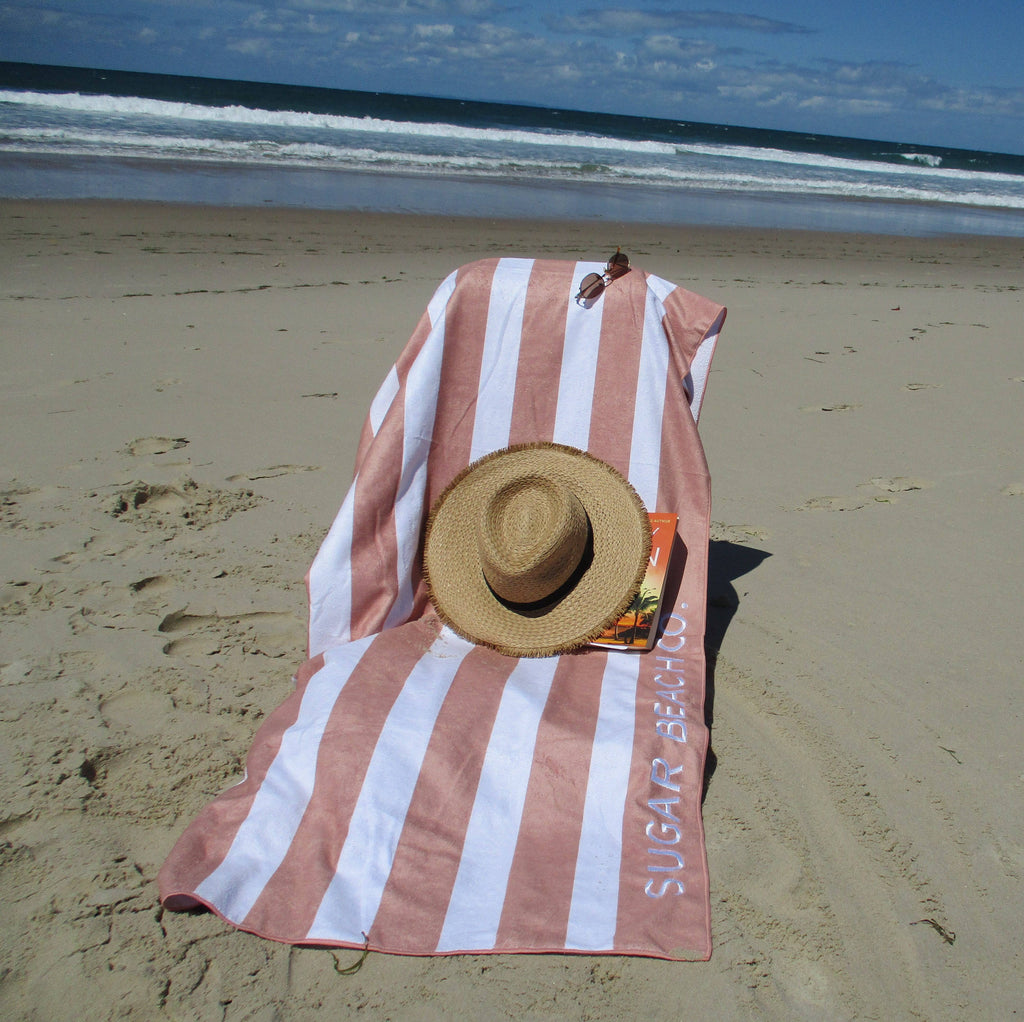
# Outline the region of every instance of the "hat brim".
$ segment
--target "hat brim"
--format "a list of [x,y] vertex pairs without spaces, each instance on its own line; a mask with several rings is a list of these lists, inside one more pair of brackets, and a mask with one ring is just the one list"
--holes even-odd
[[[650,516],[630,483],[611,466],[582,450],[554,443],[531,443],[498,450],[471,464],[451,482],[435,503],[428,518],[424,548],[424,574],[432,602],[442,620],[465,639],[511,656],[540,657],[569,652],[599,636],[605,626],[625,612],[639,590],[647,568],[651,545]],[[483,576],[476,538],[487,501],[500,486],[519,475],[534,473],[549,476],[569,486],[583,505],[591,525],[592,557],[573,585],[549,606],[531,609],[527,614],[500,601]]]

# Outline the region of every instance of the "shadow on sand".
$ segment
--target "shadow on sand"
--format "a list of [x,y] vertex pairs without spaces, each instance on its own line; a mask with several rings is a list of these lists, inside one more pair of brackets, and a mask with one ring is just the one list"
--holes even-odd
[[[711,540],[709,550],[707,623],[705,636],[706,678],[705,720],[710,732],[713,727],[716,665],[719,652],[729,625],[739,606],[739,596],[733,584],[735,580],[752,571],[772,554],[725,540]],[[712,740],[709,745],[704,772],[704,799],[717,764]]]

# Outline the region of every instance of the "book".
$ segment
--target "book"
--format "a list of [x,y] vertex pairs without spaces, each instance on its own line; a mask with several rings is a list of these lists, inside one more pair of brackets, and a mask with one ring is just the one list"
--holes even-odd
[[669,564],[676,535],[678,517],[675,513],[658,512],[650,513],[652,545],[647,571],[638,593],[623,615],[607,626],[602,634],[592,641],[592,645],[629,650],[650,649],[656,641]]

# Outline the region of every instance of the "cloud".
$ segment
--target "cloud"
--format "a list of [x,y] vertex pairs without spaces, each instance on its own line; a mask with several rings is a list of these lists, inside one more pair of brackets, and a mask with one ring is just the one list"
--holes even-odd
[[245,20],[243,27],[249,31],[263,32],[276,34],[280,34],[284,32],[285,28],[284,22],[279,18],[273,19],[264,11],[260,10],[253,13]]
[[717,58],[725,52],[718,47],[704,40],[689,40],[669,35],[652,35],[645,38],[640,44],[638,55],[641,59],[654,58],[686,64]]
[[314,10],[326,13],[335,13],[356,16],[379,20],[383,14],[391,18],[403,16],[420,17],[425,15],[458,16],[479,16],[494,11],[496,6],[493,0],[290,0],[289,6],[301,10]]
[[226,48],[230,51],[245,56],[262,58],[271,52],[271,43],[265,39],[248,37],[230,41]]
[[[886,119],[899,115],[913,119],[916,111],[1024,116],[1022,91],[951,87],[902,63],[823,60],[785,63],[680,30],[681,26],[738,29],[758,33],[807,31],[791,23],[725,12],[591,10],[572,20],[573,35],[509,22],[509,13],[487,0],[286,0],[259,8],[237,31],[226,27],[231,52],[277,67],[282,81],[313,74],[321,84],[635,113],[756,124],[759,110],[771,112],[772,123],[797,127],[813,119],[819,130],[843,130],[834,117],[857,118],[861,130],[884,132]],[[459,11],[494,9],[495,17],[460,17]],[[624,87],[608,90],[609,74],[623,74]]]
[[[73,38],[84,33],[96,32],[108,38],[124,34],[124,23],[113,13],[80,13],[55,6],[37,6],[27,3],[10,3],[0,6],[0,30],[13,38],[22,34],[45,34],[57,38]],[[132,19],[136,32],[143,26],[137,19]],[[18,59],[13,55],[4,59]]]
[[417,24],[413,26],[412,31],[415,36],[424,39],[447,39],[452,38],[455,34],[455,26],[449,23],[445,24]]
[[884,98],[891,108],[897,107],[908,110],[922,110],[983,116],[1004,116],[1024,118],[1024,90],[981,86],[967,87],[943,82],[910,66],[895,62],[866,62],[858,64],[834,61],[821,61],[822,79],[833,83],[833,95],[850,103],[861,102],[866,104]]
[[658,33],[692,29],[706,30],[710,29],[739,31],[766,34],[807,34],[814,30],[793,23],[752,15],[726,11],[645,10],[605,9],[584,9],[572,17],[551,17],[545,22],[552,31],[575,34],[630,36],[651,32]]

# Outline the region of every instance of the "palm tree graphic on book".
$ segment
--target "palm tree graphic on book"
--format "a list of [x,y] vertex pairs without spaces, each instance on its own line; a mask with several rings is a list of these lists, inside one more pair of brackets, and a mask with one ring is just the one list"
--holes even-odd
[[593,644],[617,648],[639,650],[652,648],[657,635],[661,607],[672,549],[675,538],[678,515],[670,513],[651,513],[652,547],[647,571],[637,595],[623,614],[606,628]]

